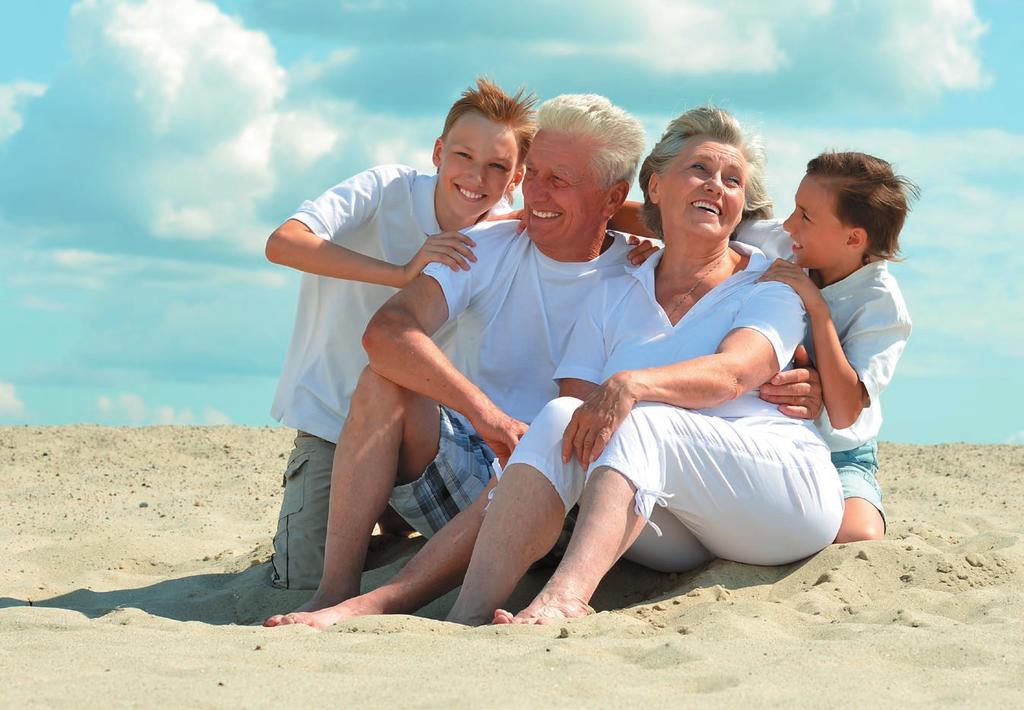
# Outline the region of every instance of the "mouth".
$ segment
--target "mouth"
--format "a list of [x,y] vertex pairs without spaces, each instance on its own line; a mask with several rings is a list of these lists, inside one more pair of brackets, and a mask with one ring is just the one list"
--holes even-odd
[[539,210],[531,209],[530,212],[531,216],[538,219],[552,219],[561,216],[560,212],[543,211]]
[[692,203],[692,206],[717,216],[721,214],[720,208],[708,201],[699,200]]
[[482,193],[474,192],[467,190],[460,186],[456,185],[457,190],[462,196],[468,200],[473,201],[478,201],[482,200],[486,196]]

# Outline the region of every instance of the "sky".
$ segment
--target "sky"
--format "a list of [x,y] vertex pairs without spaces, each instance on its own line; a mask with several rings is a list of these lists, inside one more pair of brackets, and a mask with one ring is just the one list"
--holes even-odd
[[429,170],[431,148],[449,104],[482,73],[509,89],[524,85],[545,99],[561,93],[601,92],[643,120],[651,146],[671,117],[692,106],[714,103],[729,109],[767,141],[769,186],[779,216],[787,216],[806,161],[824,149],[858,149],[887,159],[923,189],[901,237],[905,260],[892,266],[914,319],[914,331],[893,383],[883,395],[883,441],[1024,443],[1024,416],[1017,401],[1024,392],[1024,257],[1013,241],[1024,231],[1024,80],[1018,67],[1024,8],[1010,0],[794,0],[771,4],[755,0],[664,0],[485,3],[403,0],[82,0],[77,3],[52,1],[5,6],[0,44],[0,424],[275,424],[268,413],[295,316],[298,276],[263,259],[266,236],[304,201],[372,164],[398,162]]

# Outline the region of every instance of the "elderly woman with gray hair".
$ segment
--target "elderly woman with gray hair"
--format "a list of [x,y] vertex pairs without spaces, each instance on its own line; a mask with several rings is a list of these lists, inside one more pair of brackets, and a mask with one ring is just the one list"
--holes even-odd
[[[665,241],[665,250],[603,285],[584,307],[556,374],[563,396],[553,401],[536,417],[505,468],[486,515],[460,595],[449,618],[471,623],[527,623],[583,615],[600,580],[621,556],[661,571],[686,571],[714,557],[761,565],[786,564],[810,555],[834,541],[843,513],[842,492],[827,449],[809,421],[788,418],[757,396],[757,388],[789,365],[806,328],[802,301],[787,285],[757,280],[771,263],[760,251],[729,240],[742,220],[767,216],[770,209],[761,178],[763,154],[729,113],[707,106],[689,111],[672,121],[640,170],[645,220]],[[515,616],[498,609],[531,564],[548,552],[558,537],[567,511],[579,502],[579,516],[566,553],[547,585],[528,608]]]

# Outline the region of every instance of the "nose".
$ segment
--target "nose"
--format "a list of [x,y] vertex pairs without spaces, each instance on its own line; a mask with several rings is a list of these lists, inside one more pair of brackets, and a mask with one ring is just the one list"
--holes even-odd
[[704,181],[704,189],[715,194],[721,194],[723,190],[723,184],[720,173],[713,173]]
[[782,227],[788,234],[792,235],[794,230],[794,225],[795,211],[783,222]]

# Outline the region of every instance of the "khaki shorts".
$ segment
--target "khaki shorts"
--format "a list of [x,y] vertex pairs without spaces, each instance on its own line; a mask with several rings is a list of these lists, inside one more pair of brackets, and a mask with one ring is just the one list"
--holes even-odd
[[298,431],[283,476],[284,490],[277,531],[273,541],[274,552],[272,560],[272,584],[277,587],[292,589],[316,589],[322,576],[330,494],[330,488],[335,444],[304,432]]

